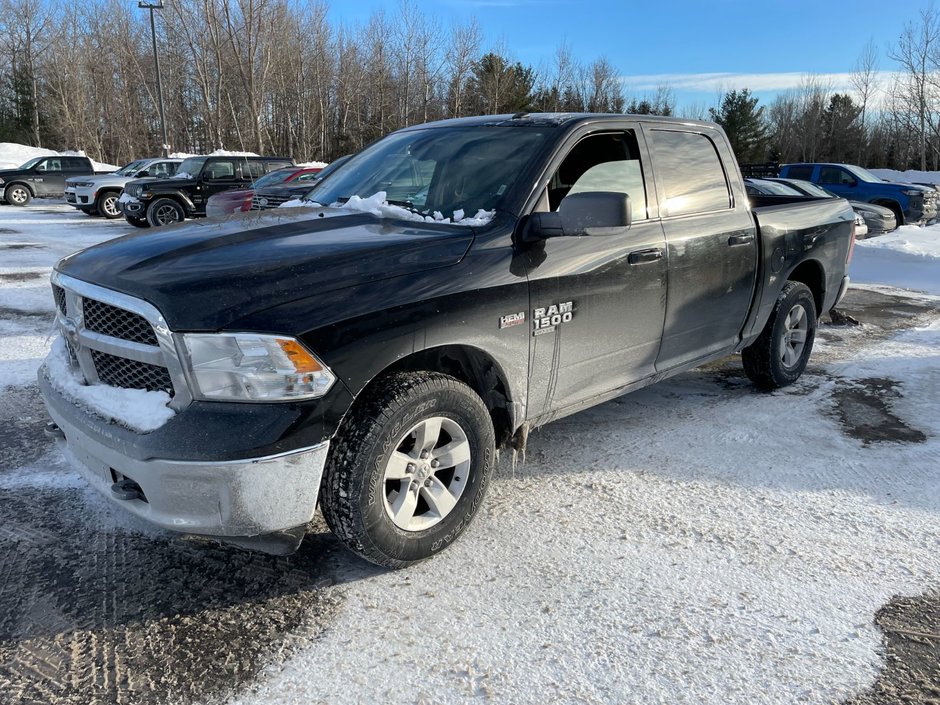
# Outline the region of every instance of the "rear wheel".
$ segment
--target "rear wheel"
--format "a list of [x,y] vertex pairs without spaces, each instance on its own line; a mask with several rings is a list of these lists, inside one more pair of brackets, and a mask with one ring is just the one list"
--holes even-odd
[[494,427],[481,397],[460,381],[437,372],[398,373],[381,380],[345,422],[332,449],[321,487],[320,504],[329,527],[347,547],[369,561],[390,568],[400,568],[429,557],[450,545],[470,523],[483,497],[494,458]]
[[180,204],[173,200],[168,198],[161,198],[152,202],[147,209],[147,219],[150,225],[154,227],[159,227],[175,223],[182,222],[185,218],[185,213]]
[[817,324],[815,301],[811,290],[804,283],[789,281],[782,289],[769,319],[759,337],[749,346],[742,351],[742,359],[747,376],[760,388],[770,390],[789,385],[796,381],[805,369],[812,350]]
[[108,219],[116,219],[121,217],[122,213],[118,207],[119,194],[114,191],[108,191],[100,194],[96,201],[96,207],[98,212],[104,217]]
[[28,188],[21,184],[13,184],[5,188],[4,197],[7,203],[16,206],[26,206],[32,199],[32,195]]

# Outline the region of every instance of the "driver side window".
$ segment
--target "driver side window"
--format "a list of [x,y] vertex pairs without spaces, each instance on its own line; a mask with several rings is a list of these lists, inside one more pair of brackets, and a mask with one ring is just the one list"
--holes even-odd
[[[562,200],[568,195],[593,191],[625,193],[630,196],[632,221],[647,220],[647,203],[638,147],[635,136],[631,131],[591,135],[581,140],[565,158],[550,180],[547,190],[548,211],[557,211]],[[544,198],[541,205],[545,205]]]

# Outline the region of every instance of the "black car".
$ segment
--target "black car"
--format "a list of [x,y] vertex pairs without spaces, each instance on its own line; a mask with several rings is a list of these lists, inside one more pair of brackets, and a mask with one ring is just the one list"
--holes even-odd
[[187,158],[183,161],[174,177],[166,179],[139,181],[132,181],[125,186],[120,202],[124,215],[128,222],[139,227],[157,227],[183,221],[187,217],[203,217],[206,213],[206,203],[211,196],[220,192],[247,187],[258,178],[271,171],[294,165],[293,159],[281,157],[231,156],[204,156]]
[[289,201],[303,198],[316,186],[333,173],[343,164],[350,159],[351,155],[346,155],[335,160],[313,177],[300,183],[281,184],[257,189],[253,195],[250,210],[265,210],[275,208]]
[[[872,203],[849,200],[850,204],[855,212],[863,218],[867,226],[867,236],[879,235],[895,230],[898,226],[896,215],[891,209]],[[780,183],[809,196],[837,198],[837,195],[818,185],[811,182],[798,179],[780,178],[771,178],[764,181]]]
[[111,173],[107,171],[96,172],[89,157],[52,155],[32,158],[18,168],[0,170],[0,186],[5,203],[17,206],[25,206],[34,198],[52,197],[61,196],[65,191],[65,180],[70,177]]

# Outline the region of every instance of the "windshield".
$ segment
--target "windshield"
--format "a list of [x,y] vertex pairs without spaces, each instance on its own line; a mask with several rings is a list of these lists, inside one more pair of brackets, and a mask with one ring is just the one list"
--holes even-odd
[[206,161],[207,157],[191,157],[185,159],[180,165],[174,178],[193,178],[199,175]]
[[126,165],[115,172],[115,175],[128,176],[134,174],[143,167],[146,162],[143,160],[137,160]]
[[285,182],[289,177],[296,173],[296,169],[280,169],[268,173],[260,177],[253,182],[250,188],[255,189],[259,189],[264,187],[271,186]]
[[849,165],[843,165],[845,169],[846,169],[860,180],[865,182],[876,183],[882,183],[883,180],[865,169],[857,166]]
[[791,180],[792,183],[796,188],[800,189],[805,193],[812,196],[831,198],[838,197],[831,192],[811,182],[802,180]]
[[791,196],[803,196],[804,194],[791,186],[782,183],[765,180],[753,179],[750,181],[768,195]]
[[404,207],[417,213],[428,214],[440,213],[446,218],[460,219],[461,213],[471,216],[481,210],[491,211],[499,207],[521,171],[537,152],[544,139],[544,133],[536,129],[512,129],[497,127],[465,127],[461,128],[432,128],[392,134],[356,155],[334,174],[318,183],[305,198],[326,205],[344,202],[354,196],[366,199],[384,191],[387,203]]
[[33,167],[41,161],[47,157],[41,156],[40,157],[36,157],[30,160],[23,164],[18,168],[22,169],[29,169]]

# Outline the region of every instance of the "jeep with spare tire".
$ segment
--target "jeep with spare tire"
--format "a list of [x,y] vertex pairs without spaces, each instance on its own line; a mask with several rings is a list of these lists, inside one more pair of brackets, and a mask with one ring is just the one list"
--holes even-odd
[[137,227],[160,227],[180,222],[187,218],[205,217],[206,213],[206,203],[212,195],[226,191],[246,188],[258,178],[272,171],[294,165],[292,158],[231,155],[189,156],[179,166],[175,176],[164,179],[133,181],[126,184],[118,202],[126,221]]

